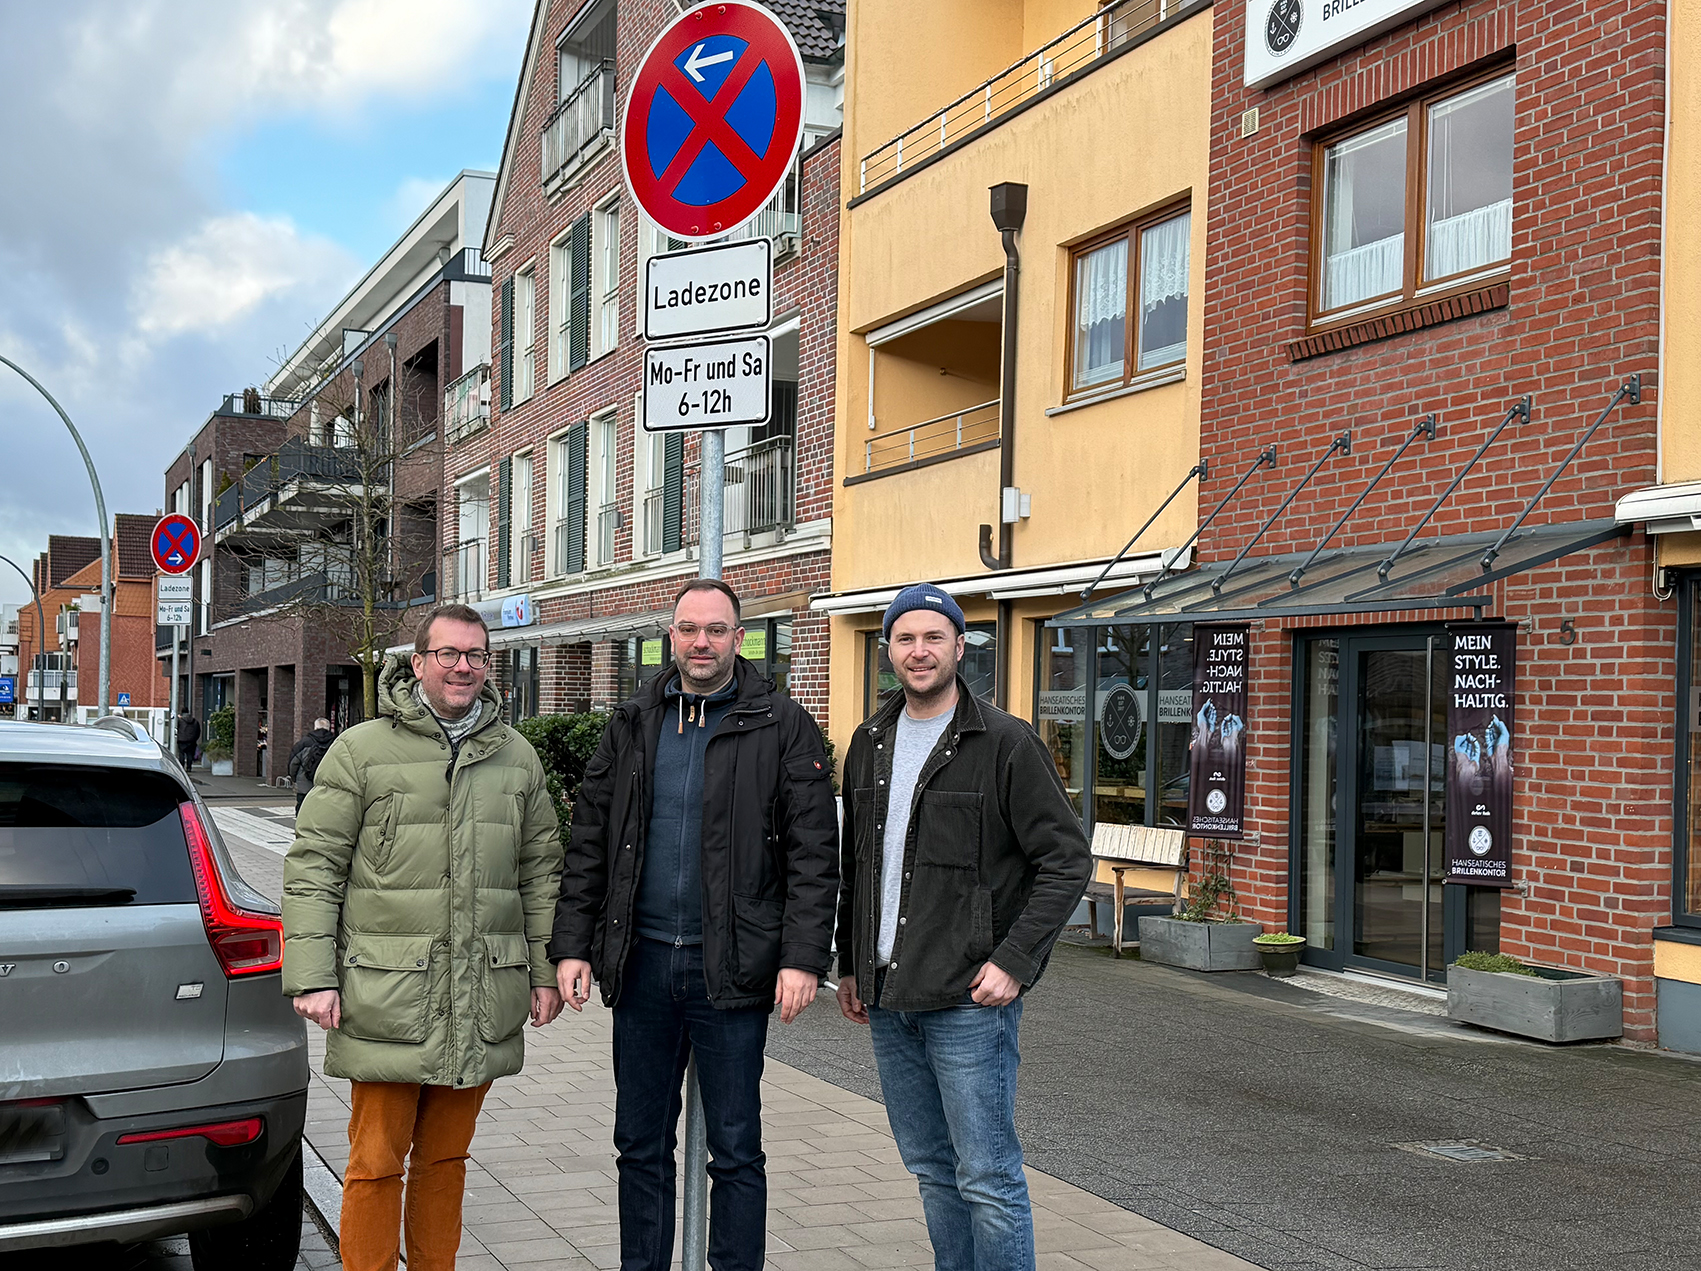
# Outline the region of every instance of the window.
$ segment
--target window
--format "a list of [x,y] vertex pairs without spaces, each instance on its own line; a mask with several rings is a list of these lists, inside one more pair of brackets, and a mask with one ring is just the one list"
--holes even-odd
[[616,535],[620,522],[617,498],[618,421],[616,416],[611,412],[593,421],[598,500],[596,565],[603,566],[614,564]]
[[598,0],[581,12],[563,34],[557,46],[558,68],[557,102],[563,101],[591,74],[598,70],[604,59],[614,59],[616,55],[617,13],[615,0]]
[[515,309],[514,316],[515,366],[516,370],[514,400],[523,401],[531,395],[536,385],[536,353],[534,339],[536,312],[535,268],[529,267],[516,275]]
[[1701,633],[1701,575],[1688,574],[1682,583],[1678,652],[1680,684],[1678,731],[1679,747],[1678,762],[1679,808],[1674,856],[1673,919],[1674,924],[1701,928],[1701,696],[1701,679],[1696,672],[1697,635]]
[[535,542],[532,530],[533,460],[530,452],[513,457],[512,519],[517,545],[517,553],[514,582],[521,585],[532,581],[532,558]]
[[594,293],[596,313],[594,357],[611,351],[618,342],[620,267],[620,217],[619,204],[617,199],[596,210],[593,222],[592,243],[595,250],[595,266]]
[[571,426],[557,443],[556,466],[558,477],[557,521],[554,528],[555,542],[555,569],[558,574],[580,573],[585,570],[587,447],[589,425],[582,422]]
[[1129,385],[1148,373],[1183,363],[1186,357],[1191,229],[1191,212],[1172,212],[1125,227],[1074,252],[1072,285],[1071,394],[1087,394]]
[[[590,360],[591,354],[592,232],[593,214],[586,212],[551,248],[551,274],[553,279],[551,344],[558,376],[580,369]],[[615,224],[614,235],[617,241],[618,210],[616,205],[612,219]]]
[[644,493],[641,511],[641,522],[643,529],[643,552],[647,555],[657,555],[663,552],[665,484],[665,442],[667,434],[644,433],[644,448],[646,457]]
[[1463,89],[1411,103],[1396,115],[1317,147],[1314,188],[1320,192],[1314,224],[1313,320],[1337,320],[1477,282],[1485,273],[1504,271],[1511,257],[1514,76],[1503,74]]

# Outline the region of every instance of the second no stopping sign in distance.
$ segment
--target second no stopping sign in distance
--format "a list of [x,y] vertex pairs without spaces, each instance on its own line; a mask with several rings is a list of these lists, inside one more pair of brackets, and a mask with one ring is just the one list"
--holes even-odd
[[758,214],[785,181],[802,135],[804,90],[802,59],[786,26],[768,10],[748,0],[711,0],[684,13],[657,38],[641,61],[626,102],[619,144],[628,186],[647,216],[674,237],[699,242],[733,232]]

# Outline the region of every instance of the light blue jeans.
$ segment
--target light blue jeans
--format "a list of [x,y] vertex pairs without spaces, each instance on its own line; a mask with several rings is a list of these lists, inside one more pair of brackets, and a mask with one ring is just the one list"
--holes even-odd
[[906,1168],[917,1177],[937,1271],[1034,1271],[1035,1257],[1031,1209],[1013,1113],[1019,1060],[1018,1029],[1023,1004],[1020,998],[1003,1007],[960,1006],[925,1012],[896,1012],[869,1005],[872,1041],[892,1130]]

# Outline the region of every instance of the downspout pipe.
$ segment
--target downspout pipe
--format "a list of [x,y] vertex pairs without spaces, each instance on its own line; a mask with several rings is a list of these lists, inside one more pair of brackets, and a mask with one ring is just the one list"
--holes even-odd
[[[979,549],[982,562],[990,571],[1008,571],[1013,565],[1013,520],[1006,510],[1014,489],[1014,445],[1018,343],[1020,256],[1016,238],[1026,219],[1028,187],[1022,183],[1005,182],[990,188],[990,213],[1001,238],[1006,260],[1004,276],[1000,402],[1000,475],[998,548],[996,557],[992,556],[990,525],[981,524]],[[1008,599],[998,601],[995,705],[1006,710],[1009,700],[1011,652],[1014,635],[1013,606]]]

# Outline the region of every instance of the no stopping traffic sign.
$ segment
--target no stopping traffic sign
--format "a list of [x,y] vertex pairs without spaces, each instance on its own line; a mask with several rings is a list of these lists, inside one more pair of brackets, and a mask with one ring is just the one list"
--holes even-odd
[[802,134],[804,81],[801,57],[786,26],[768,10],[747,0],[711,0],[684,13],[657,38],[641,61],[626,102],[620,146],[628,186],[648,217],[674,237],[697,242],[731,233],[758,214],[782,184],[793,161]]

